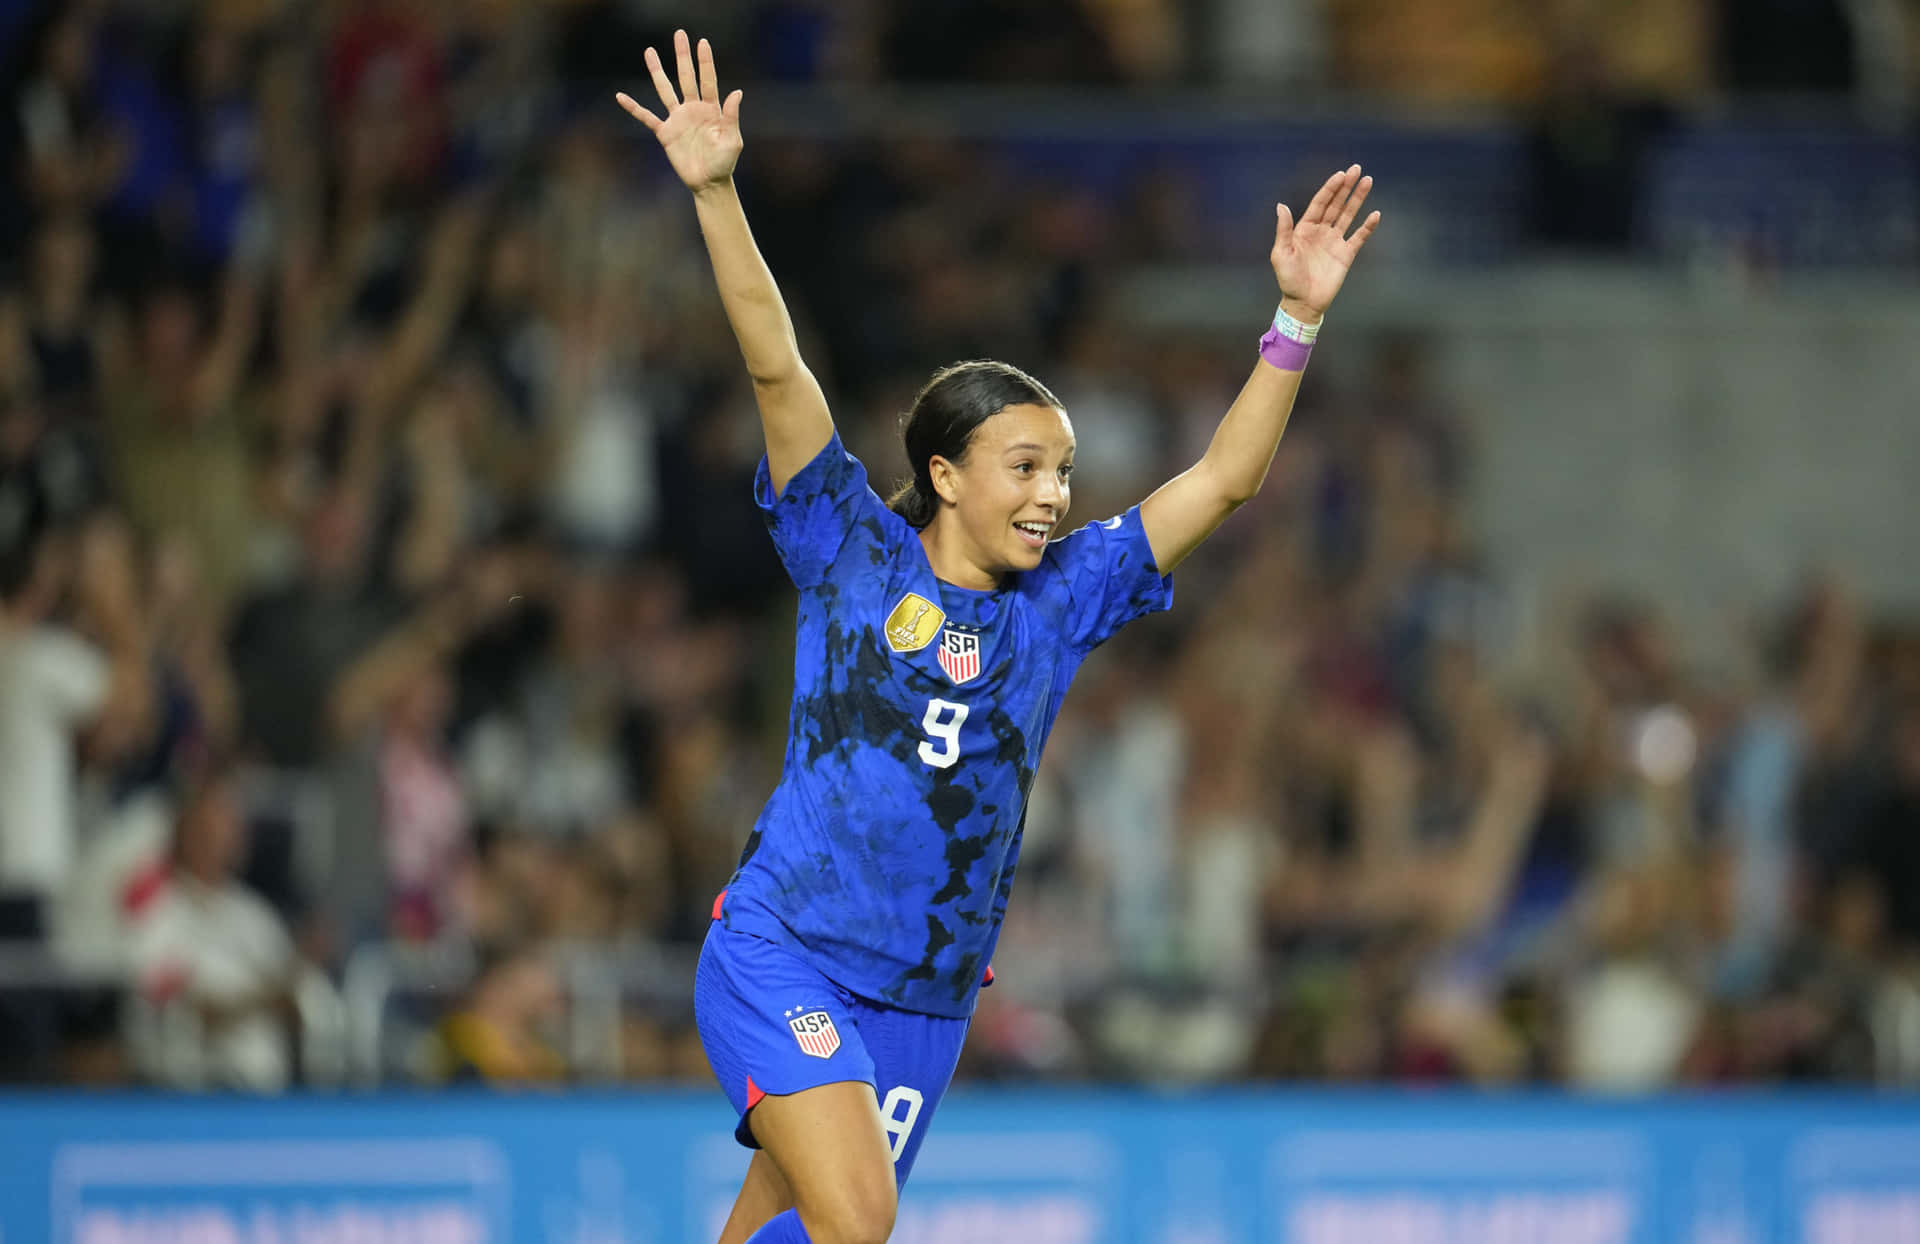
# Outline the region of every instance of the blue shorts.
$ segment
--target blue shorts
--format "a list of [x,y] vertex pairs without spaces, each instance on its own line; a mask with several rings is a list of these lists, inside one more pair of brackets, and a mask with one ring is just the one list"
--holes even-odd
[[834,1082],[859,1081],[873,1086],[891,1144],[897,1183],[903,1187],[932,1116],[950,1083],[970,1020],[898,1010],[857,997],[826,978],[792,951],[750,934],[729,931],[718,919],[710,925],[698,965],[694,995],[696,1023],[709,1063],[739,1117],[735,1135],[742,1145],[757,1149],[748,1115],[763,1096],[788,1094]]

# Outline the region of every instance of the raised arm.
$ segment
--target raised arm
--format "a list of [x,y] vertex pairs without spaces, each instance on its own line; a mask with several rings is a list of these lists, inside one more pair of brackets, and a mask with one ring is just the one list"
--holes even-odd
[[771,480],[776,493],[828,443],[834,428],[820,385],[800,357],[792,323],[775,282],[754,241],[731,176],[743,145],[738,119],[742,92],[736,89],[721,103],[710,44],[703,38],[698,43],[698,76],[686,31],[675,35],[680,92],[677,96],[655,49],[646,49],[645,60],[666,113],[664,121],[624,93],[616,95],[622,107],[655,134],[680,179],[691,189],[723,304],[751,378],[764,429]]
[[[1310,345],[1282,339],[1264,348],[1249,380],[1228,411],[1199,462],[1155,491],[1140,507],[1143,527],[1161,573],[1169,573],[1237,508],[1253,497],[1264,481],[1297,395]],[[1356,164],[1327,180],[1296,225],[1286,205],[1277,205],[1276,237],[1270,258],[1282,294],[1280,323],[1295,337],[1317,334],[1319,322],[1343,283],[1353,259],[1380,222],[1380,213],[1374,211],[1351,237],[1346,236],[1373,184]]]

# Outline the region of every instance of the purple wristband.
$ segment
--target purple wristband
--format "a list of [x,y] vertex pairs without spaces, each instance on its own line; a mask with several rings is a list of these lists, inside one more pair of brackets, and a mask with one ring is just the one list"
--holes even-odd
[[1260,341],[1259,349],[1260,355],[1267,363],[1282,371],[1303,372],[1312,351],[1312,346],[1295,341],[1281,334],[1278,328],[1270,328]]

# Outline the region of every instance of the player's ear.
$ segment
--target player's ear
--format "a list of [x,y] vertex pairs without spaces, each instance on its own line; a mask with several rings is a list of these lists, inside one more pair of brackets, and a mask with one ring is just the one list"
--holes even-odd
[[939,455],[933,455],[929,460],[929,478],[937,495],[947,504],[957,504],[959,497],[959,472],[952,462]]

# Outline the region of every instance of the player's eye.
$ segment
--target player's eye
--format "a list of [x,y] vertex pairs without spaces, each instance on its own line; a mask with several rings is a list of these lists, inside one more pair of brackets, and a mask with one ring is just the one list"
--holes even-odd
[[1030,473],[1033,468],[1033,463],[1024,461],[1017,464],[1014,468],[1016,472],[1025,473]]
[[1059,474],[1062,481],[1066,480],[1072,475],[1074,468],[1073,464],[1069,463],[1062,465],[1059,469]]

